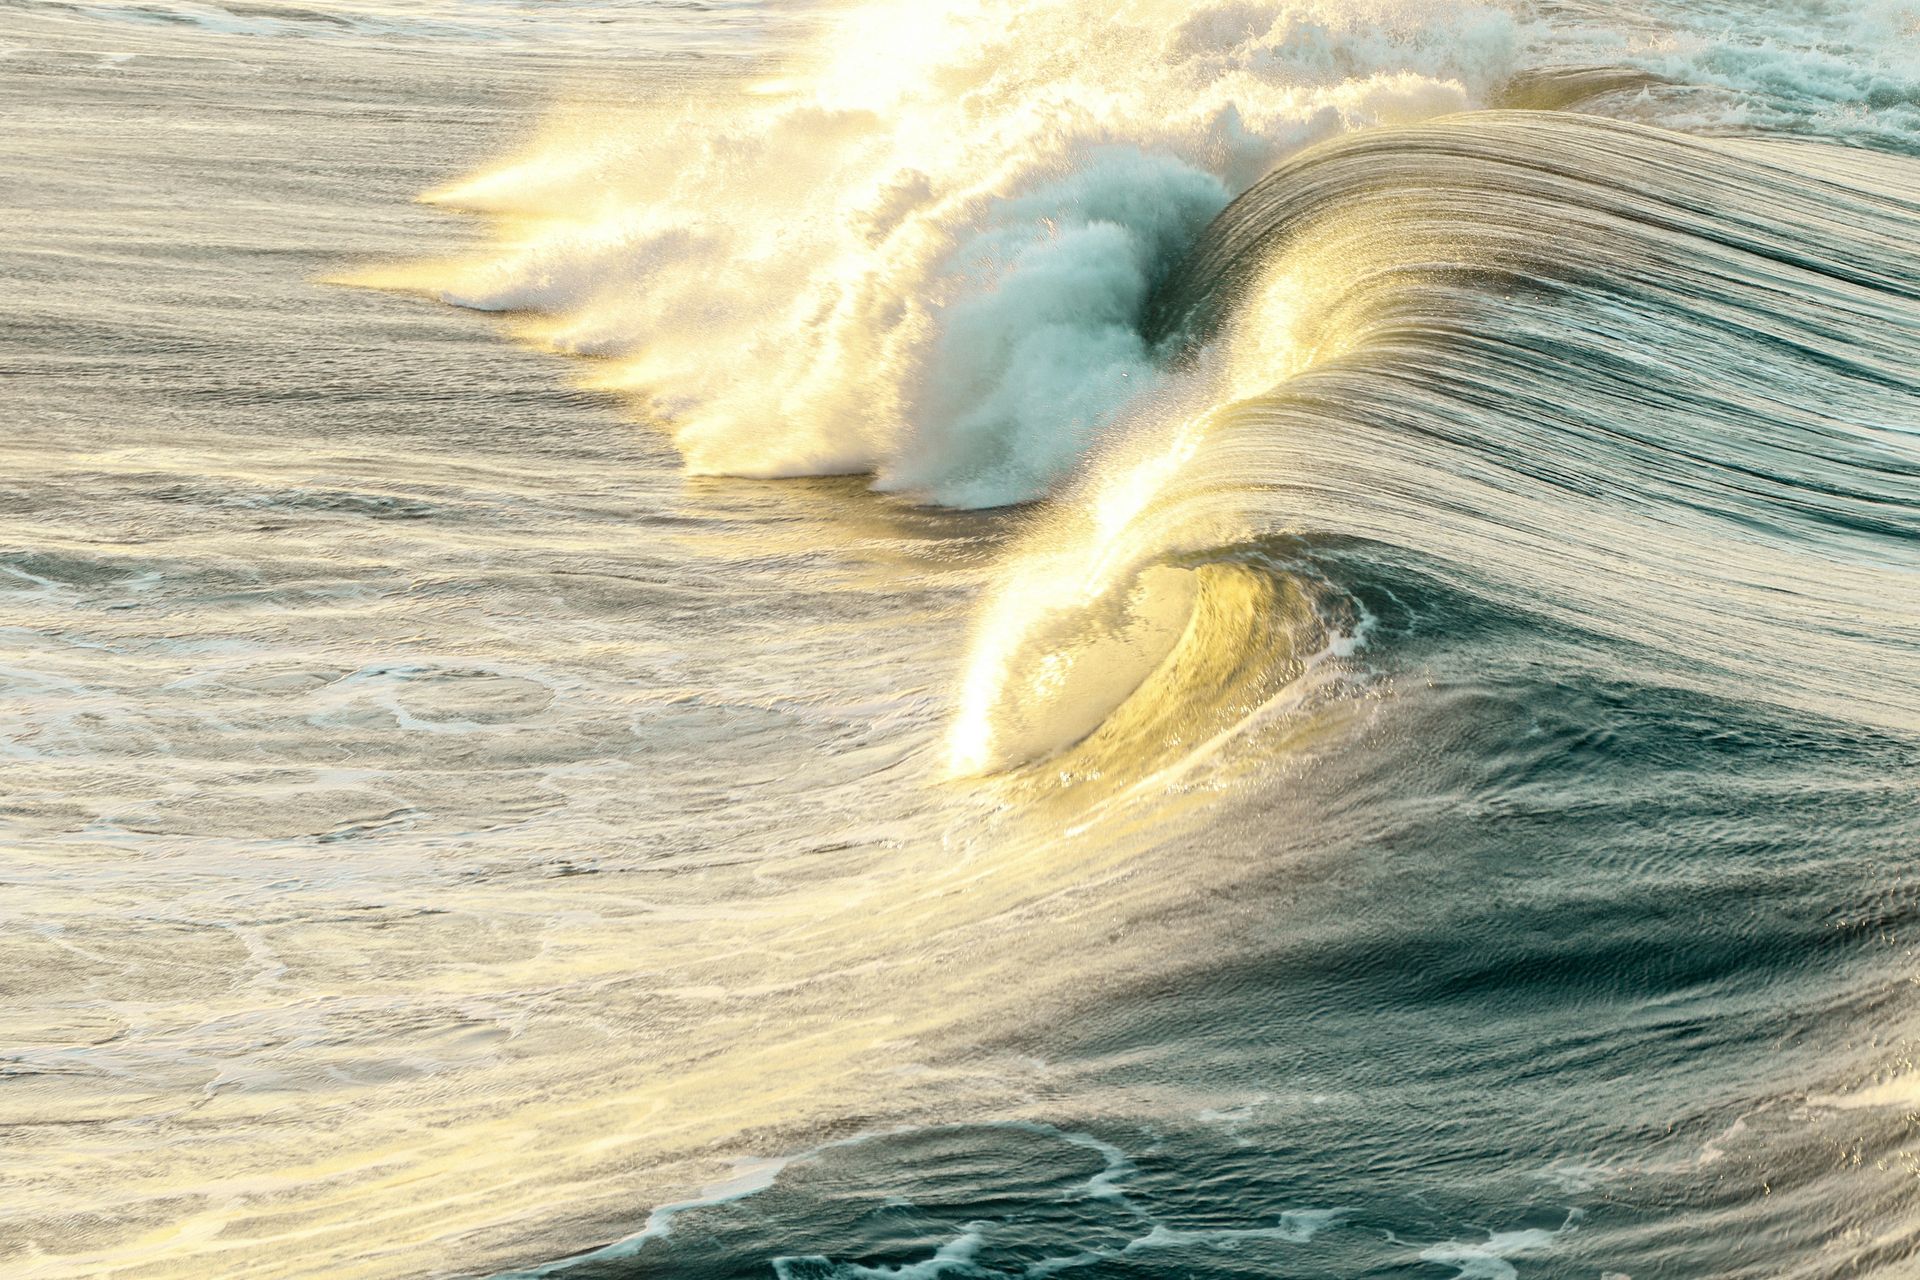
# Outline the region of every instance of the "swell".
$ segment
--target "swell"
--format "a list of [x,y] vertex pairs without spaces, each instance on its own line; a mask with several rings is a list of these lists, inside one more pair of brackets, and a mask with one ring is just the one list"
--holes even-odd
[[[1920,675],[1909,658],[1919,640],[1920,298],[1905,249],[1920,205],[1920,167],[1900,158],[1808,144],[1700,139],[1601,118],[1542,112],[1487,112],[1343,137],[1286,163],[1229,205],[1150,303],[1149,340],[1185,342],[1190,378],[1228,392],[1143,439],[1179,438],[1178,463],[1161,468],[1124,527],[1087,535],[1073,556],[1113,563],[1103,609],[1140,610],[1138,570],[1232,558],[1275,537],[1366,544],[1379,574],[1416,571],[1508,610],[1595,637],[1637,678],[1893,730],[1920,729]],[[1187,727],[1162,735],[1167,752],[1191,742],[1194,703],[1244,709],[1216,680],[1174,694],[1148,679]],[[1207,671],[1195,652],[1233,638],[1190,627],[1166,664]],[[1246,355],[1273,324],[1278,296],[1289,356],[1270,367]],[[1010,764],[1016,756],[973,750],[971,764]],[[999,666],[1019,672],[1038,658],[1001,655]],[[1053,609],[1047,644],[1071,632]],[[1017,633],[1023,624],[1001,613],[990,625]],[[1099,502],[1098,476],[1077,502]]]

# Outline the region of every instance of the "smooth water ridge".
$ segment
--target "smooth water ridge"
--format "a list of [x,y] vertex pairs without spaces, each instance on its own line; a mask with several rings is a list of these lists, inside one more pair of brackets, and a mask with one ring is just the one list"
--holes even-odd
[[1406,1276],[1451,1280],[1920,1277],[1920,5],[1910,0],[1485,0],[259,0],[0,0],[5,309],[0,319],[0,1274],[10,1277],[932,1280]]

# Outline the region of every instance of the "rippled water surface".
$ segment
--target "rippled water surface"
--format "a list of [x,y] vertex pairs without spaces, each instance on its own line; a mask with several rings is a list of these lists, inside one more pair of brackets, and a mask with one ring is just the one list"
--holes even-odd
[[0,4],[0,279],[0,1271],[28,1277],[1461,1277],[1896,1277],[1920,1272],[1920,1079],[1914,1063],[1920,835],[1920,11],[1901,3],[1759,6],[1405,3],[804,5],[776,3]]

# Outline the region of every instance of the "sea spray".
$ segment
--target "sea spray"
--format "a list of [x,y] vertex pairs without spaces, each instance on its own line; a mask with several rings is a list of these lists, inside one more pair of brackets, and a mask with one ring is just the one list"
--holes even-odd
[[597,360],[587,380],[629,395],[642,413],[667,425],[692,472],[749,476],[874,473],[881,487],[951,506],[988,507],[1038,498],[1126,416],[1126,406],[1156,386],[1163,355],[1140,332],[1143,299],[1219,207],[1290,153],[1354,128],[1429,118],[1479,103],[1510,71],[1521,31],[1503,11],[1476,4],[1128,3],[951,0],[939,5],[853,7],[828,18],[816,44],[782,69],[696,107],[561,110],[520,157],[428,196],[495,219],[496,245],[475,259],[363,273],[360,282],[427,290],[466,307],[532,313],[519,327],[528,340]]

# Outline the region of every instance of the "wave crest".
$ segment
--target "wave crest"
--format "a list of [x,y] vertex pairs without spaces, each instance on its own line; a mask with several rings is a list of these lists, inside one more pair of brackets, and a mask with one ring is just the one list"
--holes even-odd
[[362,282],[427,290],[464,306],[536,314],[520,326],[528,339],[598,360],[591,381],[626,392],[669,427],[693,471],[750,476],[876,472],[880,486],[952,506],[987,507],[1039,497],[1160,382],[1162,359],[1140,329],[1145,298],[1215,213],[1283,157],[1352,128],[1433,117],[1480,102],[1508,74],[1520,37],[1511,17],[1470,3],[1127,3],[949,0],[937,5],[867,4],[831,18],[814,49],[776,78],[743,84],[695,108],[563,111],[519,159],[430,197],[495,219],[498,243],[475,260],[371,273]]
[[[1913,599],[1920,534],[1920,294],[1905,263],[1904,230],[1920,212],[1920,165],[1801,144],[1707,141],[1592,117],[1506,111],[1354,135],[1286,163],[1222,214],[1152,304],[1159,326],[1201,344],[1186,366],[1204,402],[1141,434],[1136,449],[1165,466],[1109,465],[1061,507],[1096,512],[1116,487],[1129,495],[1123,520],[1057,518],[986,609],[954,738],[956,766],[995,769],[1031,759],[1032,672],[1074,652],[1076,615],[1101,632],[1112,601],[1151,592],[1150,568],[1219,559],[1277,537],[1362,544],[1376,576],[1417,571],[1446,586],[1615,646],[1648,681],[1770,701],[1847,721],[1909,729],[1920,725],[1920,683],[1902,656],[1920,641]],[[1154,711],[1161,741],[1125,749],[1155,756],[1193,741],[1189,705]],[[1166,661],[1197,665],[1191,639]],[[1219,627],[1217,644],[1244,645],[1234,627]],[[1082,598],[1047,584],[1096,583]]]

